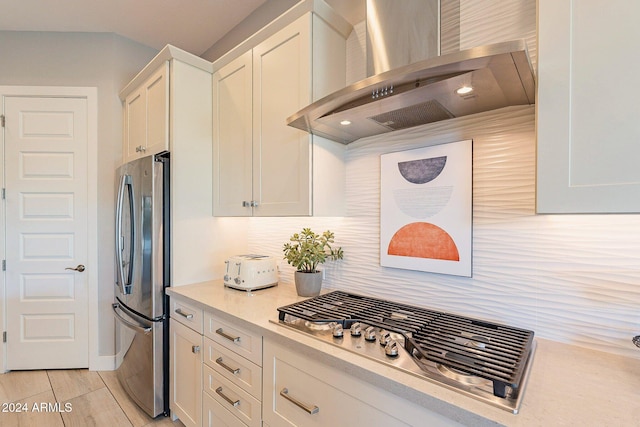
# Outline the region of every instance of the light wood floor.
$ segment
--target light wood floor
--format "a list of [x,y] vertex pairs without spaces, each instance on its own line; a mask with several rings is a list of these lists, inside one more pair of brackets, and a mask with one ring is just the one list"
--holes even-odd
[[80,370],[14,371],[0,375],[0,427],[35,426],[56,427],[68,426],[141,427],[145,426],[184,427],[179,420],[173,423],[169,417],[150,418],[131,400],[121,387],[114,371],[95,372],[84,369]]

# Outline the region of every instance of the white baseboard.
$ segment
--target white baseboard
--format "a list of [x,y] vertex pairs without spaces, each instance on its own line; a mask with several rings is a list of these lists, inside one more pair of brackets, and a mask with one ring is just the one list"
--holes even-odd
[[116,369],[116,356],[99,356],[90,361],[89,371],[111,371]]

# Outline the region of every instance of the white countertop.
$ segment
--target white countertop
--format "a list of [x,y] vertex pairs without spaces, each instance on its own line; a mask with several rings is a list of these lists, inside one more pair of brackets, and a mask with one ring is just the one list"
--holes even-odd
[[278,318],[277,308],[306,299],[297,296],[293,285],[282,285],[249,293],[223,287],[222,281],[212,281],[198,284],[168,288],[167,293],[185,298],[205,309],[245,327],[259,330],[267,339],[272,339],[306,355],[337,367],[359,378],[466,425],[477,426],[485,425],[528,426],[640,426],[640,361],[606,353],[537,338],[537,347],[519,413],[515,415],[436,384],[362,357],[270,322]]

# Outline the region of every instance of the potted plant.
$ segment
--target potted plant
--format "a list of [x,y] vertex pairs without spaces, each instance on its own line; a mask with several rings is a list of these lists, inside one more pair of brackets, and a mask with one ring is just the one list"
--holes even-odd
[[322,272],[317,269],[318,265],[323,263],[328,259],[334,260],[342,259],[344,254],[341,247],[334,248],[330,245],[334,242],[334,233],[328,230],[320,235],[316,234],[309,228],[305,228],[300,232],[292,235],[289,243],[285,243],[283,248],[284,256],[288,263],[296,268],[295,277],[295,284],[298,295],[303,296],[317,296],[320,292],[322,281]]

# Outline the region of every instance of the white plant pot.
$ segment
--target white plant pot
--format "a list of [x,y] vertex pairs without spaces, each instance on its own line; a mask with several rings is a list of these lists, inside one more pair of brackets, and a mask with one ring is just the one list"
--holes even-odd
[[306,297],[310,297],[319,295],[321,289],[322,283],[322,272],[320,271],[315,272],[311,273],[296,271],[294,276],[297,293],[300,296]]

